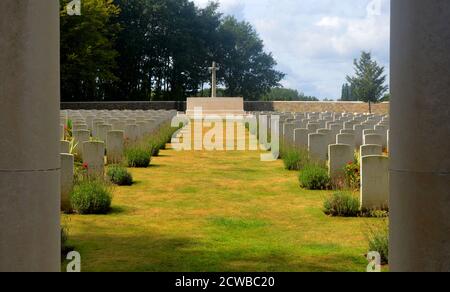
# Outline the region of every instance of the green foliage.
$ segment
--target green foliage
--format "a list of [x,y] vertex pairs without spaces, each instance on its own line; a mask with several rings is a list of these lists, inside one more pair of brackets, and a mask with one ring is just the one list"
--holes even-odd
[[[60,230],[61,246],[61,251],[62,259],[64,258],[67,253],[73,249],[72,247],[68,245],[69,235],[69,234],[68,224],[65,222],[62,223],[61,224]],[[63,219],[62,219],[63,221],[65,220]]]
[[360,166],[358,162],[348,162],[344,169],[346,183],[348,187],[354,190],[359,190],[360,186],[360,181],[361,177],[360,172]]
[[223,50],[220,53],[219,63],[223,67],[218,73],[219,80],[226,86],[226,96],[242,96],[247,100],[258,100],[273,87],[278,86],[280,81],[284,78],[284,74],[275,70],[276,62],[271,53],[265,53],[263,42],[255,30],[250,23],[244,21],[240,22],[233,17],[227,16],[223,20],[218,30],[218,34],[220,38]]
[[350,84],[346,83],[342,86],[341,101],[356,101],[359,99],[354,95],[353,91],[353,87]]
[[275,88],[270,89],[270,91],[262,97],[262,100],[267,101],[319,101],[319,99],[315,97],[311,96],[306,96],[302,93],[299,93],[297,90],[279,87],[275,87]]
[[149,166],[151,161],[152,151],[153,150],[148,147],[143,146],[145,145],[134,145],[125,149],[125,156],[127,160],[128,166],[129,167],[141,168],[145,168]]
[[285,168],[288,170],[295,170],[297,171],[301,169],[310,162],[309,157],[308,151],[304,149],[297,149],[292,147],[288,147],[290,148],[284,150],[282,156]]
[[156,157],[160,155],[159,154],[161,149],[161,144],[154,140],[150,140],[148,143],[151,153],[152,157]]
[[122,186],[129,186],[133,184],[133,180],[132,175],[128,172],[126,168],[120,165],[113,165],[109,167],[108,166],[107,175],[107,176],[111,182],[117,185]]
[[[197,95],[200,97],[211,97],[211,88],[207,88],[207,89],[200,90],[199,94]],[[216,95],[217,93],[217,97],[226,97],[225,90],[226,89],[221,88],[217,88]]]
[[111,207],[112,198],[112,194],[111,190],[109,186],[104,180],[100,178],[94,179],[85,179],[75,184],[73,191],[71,195],[71,201],[72,207],[74,211],[80,214],[105,214],[109,212]]
[[361,56],[359,60],[354,59],[355,72],[355,76],[353,77],[348,76],[346,77],[352,89],[352,95],[358,99],[356,100],[367,102],[369,103],[369,111],[371,111],[370,104],[380,102],[381,98],[388,88],[385,84],[386,80],[386,76],[384,73],[384,67],[378,65],[378,63],[372,59],[371,53],[366,52],[362,52]]
[[380,253],[381,259],[381,264],[388,264],[389,254],[389,227],[387,222],[381,227],[374,227],[369,229],[368,240],[368,246],[369,252],[376,252]]
[[155,157],[159,155],[160,150],[165,150],[166,148],[166,144],[171,142],[172,136],[179,128],[173,128],[169,125],[163,125],[160,129],[148,137],[147,136],[146,144],[148,148],[151,153],[151,155]]
[[383,102],[389,102],[391,98],[391,94],[390,93],[386,93],[381,99],[380,101]]
[[114,41],[119,30],[119,26],[115,19],[121,10],[113,2],[113,0],[85,0],[81,1],[82,16],[70,16],[67,14],[66,7],[71,0],[61,0],[60,26],[61,34],[61,86],[62,100],[78,101],[99,100],[103,98],[103,90],[113,81],[117,79],[112,70],[116,67],[116,58],[118,53],[114,48]]
[[82,0],[82,16],[68,16],[65,10],[66,4],[71,0],[61,0],[61,69],[62,97],[63,101],[84,100],[184,100],[189,96],[205,95],[210,81],[208,69],[214,60],[223,67],[218,76],[219,85],[228,87],[218,93],[222,95],[243,96],[247,99],[258,99],[272,87],[277,85],[284,75],[274,69],[276,63],[271,54],[265,53],[263,43],[253,28],[249,23],[239,22],[231,17],[224,17],[219,11],[219,3],[211,2],[204,8],[197,7],[192,0]]
[[365,210],[363,214],[364,214],[364,216],[372,218],[388,218],[389,216],[389,212],[386,208],[386,210],[381,210],[378,209],[374,210]]
[[357,217],[360,211],[360,206],[359,199],[354,196],[354,195],[350,193],[343,192],[341,193],[336,193],[330,196],[325,200],[324,205],[324,213],[327,215],[342,217]]
[[66,125],[64,125],[65,136],[68,140],[69,139],[71,138],[73,133],[72,134],[73,125],[72,120],[68,119]]
[[327,170],[324,166],[316,164],[307,164],[300,172],[299,179],[301,187],[311,190],[325,190],[330,188],[331,184],[331,180],[328,174]]

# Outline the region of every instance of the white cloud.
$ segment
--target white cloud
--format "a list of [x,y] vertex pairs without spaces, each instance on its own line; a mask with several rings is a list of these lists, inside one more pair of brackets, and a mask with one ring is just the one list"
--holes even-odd
[[327,28],[332,28],[334,29],[339,28],[342,24],[342,19],[338,17],[324,17],[320,19],[320,21],[316,23],[317,26]]
[[[371,51],[376,60],[388,69],[389,63],[389,10],[390,0],[248,0],[244,1],[232,0],[220,0],[221,9],[223,13],[236,15],[239,19],[244,19],[252,23],[264,41],[267,51],[271,51],[278,62],[278,68],[287,74],[283,84],[304,92],[309,95],[336,99],[340,97],[341,86],[345,81],[345,75],[353,73],[353,59],[358,57],[362,50]],[[207,0],[194,0],[201,5],[206,5]]]

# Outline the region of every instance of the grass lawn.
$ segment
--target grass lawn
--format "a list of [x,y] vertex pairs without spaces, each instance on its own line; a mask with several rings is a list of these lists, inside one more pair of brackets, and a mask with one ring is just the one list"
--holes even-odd
[[69,227],[69,242],[81,255],[81,271],[293,271],[365,271],[367,264],[364,255],[367,251],[366,233],[370,226],[382,223],[383,219],[353,218],[330,218],[321,213],[323,199],[330,191],[305,191],[298,187],[297,173],[285,170],[281,161],[261,163],[258,152],[178,152],[169,149],[161,152],[161,156],[153,159],[150,169],[130,169],[136,182],[132,187],[116,187],[113,202],[113,213],[103,216],[64,215],[63,220]]

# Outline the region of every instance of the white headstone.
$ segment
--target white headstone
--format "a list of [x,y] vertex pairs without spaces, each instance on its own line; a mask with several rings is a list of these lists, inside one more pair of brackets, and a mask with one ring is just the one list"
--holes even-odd
[[60,143],[61,148],[60,151],[61,154],[70,154],[70,142],[68,141],[61,140]]
[[122,131],[109,131],[107,134],[106,150],[107,154],[107,162],[110,164],[116,164],[121,162],[123,157],[124,147],[124,132]]
[[355,135],[351,134],[338,134],[336,137],[336,143],[339,144],[344,144],[351,145],[354,150],[356,145],[355,139]]
[[102,142],[84,142],[82,146],[83,146],[83,161],[87,166],[89,175],[102,175],[104,172],[104,165],[105,161],[104,157],[105,151],[105,144]]
[[309,134],[308,137],[308,147],[309,153],[311,158],[316,159],[323,161],[326,161],[327,159],[328,145],[327,136],[322,134]]
[[368,144],[377,145],[383,145],[383,140],[381,135],[375,134],[369,134],[364,136],[364,145],[370,145]]
[[61,196],[61,210],[67,212],[71,211],[70,196],[73,188],[74,174],[74,156],[70,154],[60,154],[61,164],[60,186]]
[[310,133],[309,129],[301,128],[299,129],[295,129],[294,132],[294,141],[295,147],[299,148],[303,149],[301,148],[307,149],[308,147],[308,136]]
[[364,145],[360,146],[360,155],[361,157],[366,156],[370,156],[377,155],[381,156],[382,154],[382,146],[380,145],[374,145],[368,144],[370,145]]
[[344,178],[345,174],[345,166],[350,162],[354,162],[354,147],[350,145],[340,144],[328,145],[329,167],[329,175],[333,180],[340,179]]
[[389,158],[382,156],[365,156],[361,158],[361,192],[360,190],[361,205],[362,209],[370,210],[375,209],[382,209],[389,206]]
[[80,130],[78,131],[74,131],[72,134],[73,138],[74,150],[74,154],[76,154],[82,157],[83,155],[83,149],[82,144],[90,140],[90,135],[89,131],[85,130]]
[[135,124],[130,124],[126,125],[124,133],[125,141],[128,142],[135,142],[138,140],[139,134],[139,127]]

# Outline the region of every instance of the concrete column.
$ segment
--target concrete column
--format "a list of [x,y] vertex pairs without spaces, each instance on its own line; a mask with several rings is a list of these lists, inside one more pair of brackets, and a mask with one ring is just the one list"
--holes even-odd
[[390,172],[390,270],[395,271],[450,271],[450,142],[450,28],[449,24],[450,14],[450,0],[396,0],[391,2],[392,7],[391,34],[391,91],[392,95],[390,119],[391,123],[390,142],[391,159]]
[[59,2],[52,0],[1,0],[0,6],[0,165],[0,271],[60,271],[60,155],[60,134],[59,103],[60,99],[59,72]]

